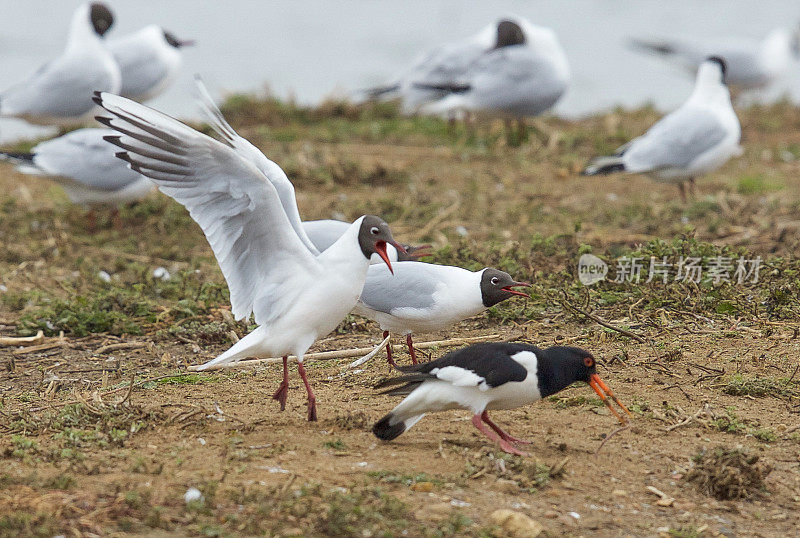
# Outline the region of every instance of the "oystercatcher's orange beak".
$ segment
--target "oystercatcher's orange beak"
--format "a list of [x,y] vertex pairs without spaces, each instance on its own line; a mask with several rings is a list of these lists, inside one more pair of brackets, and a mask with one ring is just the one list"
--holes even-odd
[[514,295],[522,296],[527,298],[531,297],[529,295],[523,292],[511,289],[511,288],[516,287],[527,287],[527,288],[531,287],[531,283],[521,282],[515,282],[508,286],[503,287],[502,290],[506,291]]
[[606,384],[601,379],[597,374],[591,374],[589,377],[589,384],[594,390],[609,409],[619,420],[622,424],[626,424],[627,420],[616,411],[611,405],[607,397],[610,397],[627,415],[633,417],[629,410],[625,407]]

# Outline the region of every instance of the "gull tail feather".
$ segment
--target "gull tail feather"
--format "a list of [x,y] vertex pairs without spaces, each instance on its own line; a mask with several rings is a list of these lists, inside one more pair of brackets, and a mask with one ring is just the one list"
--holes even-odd
[[264,345],[265,337],[263,327],[259,327],[240,340],[226,351],[214,359],[196,368],[196,371],[212,370],[217,368],[222,365],[238,361],[249,356],[258,356],[264,352]]
[[583,170],[582,175],[590,176],[595,175],[604,175],[618,172],[622,172],[626,171],[624,162],[622,160],[621,156],[610,156],[606,157],[600,157],[595,159]]
[[400,83],[396,83],[390,85],[374,87],[363,90],[364,95],[369,99],[386,99],[390,98],[400,90]]

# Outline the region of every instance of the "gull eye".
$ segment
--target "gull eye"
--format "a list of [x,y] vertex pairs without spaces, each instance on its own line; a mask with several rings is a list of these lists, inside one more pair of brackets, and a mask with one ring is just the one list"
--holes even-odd
[[594,361],[593,358],[589,357],[585,357],[583,360],[585,366],[587,367],[591,367],[594,365]]
[[374,235],[378,235],[380,232],[379,228],[374,226],[370,229],[370,233]]
[[497,277],[492,277],[491,280],[491,284],[496,285],[499,283],[499,278]]

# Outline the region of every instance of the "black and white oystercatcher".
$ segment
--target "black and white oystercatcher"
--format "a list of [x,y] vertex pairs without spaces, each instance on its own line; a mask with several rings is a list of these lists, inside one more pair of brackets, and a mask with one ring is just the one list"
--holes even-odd
[[218,357],[203,365],[202,369],[252,356],[256,357],[283,356],[284,378],[274,397],[284,410],[288,387],[287,354],[298,356],[298,370],[308,394],[308,420],[316,420],[315,398],[303,365],[303,356],[314,342],[334,329],[354,306],[362,290],[372,253],[376,253],[391,267],[386,251],[388,243],[403,250],[394,240],[387,224],[376,216],[362,216],[326,251],[316,255],[301,227],[292,184],[278,166],[251,144],[236,134],[202,91],[208,118],[225,142],[217,141],[160,112],[122,97],[98,92],[94,100],[113,116],[97,119],[121,134],[105,138],[124,150],[116,155],[129,163],[132,169],[152,179],[161,191],[186,207],[205,233],[229,287],[233,315],[237,319],[246,319],[253,314],[258,327]]
[[629,411],[597,375],[595,360],[591,353],[580,348],[558,346],[542,349],[523,343],[480,343],[451,352],[432,362],[397,368],[406,375],[382,381],[376,388],[394,387],[381,394],[407,396],[402,402],[374,425],[373,432],[378,438],[388,441],[396,438],[420,420],[426,413],[461,408],[468,409],[473,413],[472,422],[477,429],[500,446],[503,451],[523,456],[528,455],[514,445],[531,443],[514,437],[504,431],[489,418],[488,410],[511,409],[529,404],[560,391],[577,381],[586,381],[621,422],[627,421],[610,405],[609,397],[629,415]]

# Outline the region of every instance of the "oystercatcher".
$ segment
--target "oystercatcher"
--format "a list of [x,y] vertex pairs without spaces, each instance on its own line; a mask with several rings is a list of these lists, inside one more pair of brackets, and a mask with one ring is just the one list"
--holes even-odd
[[556,393],[578,381],[587,382],[618,419],[625,424],[626,419],[612,407],[609,398],[618,404],[627,415],[631,414],[596,373],[596,363],[591,353],[580,348],[558,346],[542,349],[526,343],[480,343],[451,352],[432,362],[397,368],[406,375],[382,381],[376,388],[392,387],[381,394],[407,397],[373,426],[373,432],[378,438],[388,441],[396,438],[416,423],[427,413],[459,408],[469,409],[473,414],[472,424],[506,452],[523,456],[528,455],[514,445],[531,443],[509,435],[488,417],[488,410],[517,408]]

